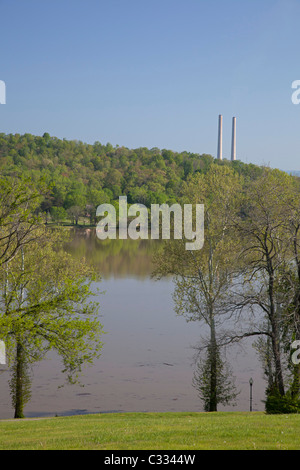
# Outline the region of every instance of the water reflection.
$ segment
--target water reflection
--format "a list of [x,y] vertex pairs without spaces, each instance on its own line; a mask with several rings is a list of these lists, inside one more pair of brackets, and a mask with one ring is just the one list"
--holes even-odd
[[111,279],[109,278],[120,279],[129,278],[144,279],[149,278],[153,268],[152,259],[153,254],[157,250],[161,243],[159,240],[130,240],[132,239],[122,240],[118,239],[114,240],[99,240],[96,235],[94,230],[87,229],[87,230],[82,229],[75,232],[72,241],[67,245],[67,249],[73,256],[81,258],[83,257],[96,268],[101,275],[103,279]]
[[[106,332],[102,356],[93,366],[86,369],[82,378],[84,388],[77,386],[68,386],[59,388],[64,381],[59,360],[54,353],[34,368],[32,398],[25,410],[25,415],[29,417],[119,411],[202,411],[201,403],[194,388],[192,387],[194,347],[199,341],[202,332],[199,323],[187,323],[184,318],[176,316],[172,299],[173,287],[172,280],[154,281],[149,278],[152,270],[152,255],[161,242],[148,240],[112,240],[100,241],[93,231],[80,230],[73,233],[73,238],[66,248],[73,256],[86,258],[89,263],[93,264],[102,276],[102,281],[99,286],[106,294],[99,297],[101,320]],[[237,388],[241,391],[236,408],[228,407],[218,409],[232,411],[238,410],[249,411],[249,377],[254,377],[253,398],[253,409],[262,411],[265,385],[261,378],[261,369],[250,342],[243,344],[243,350],[238,346],[230,350],[229,356],[236,378]],[[0,420],[13,417],[8,386],[8,372],[0,376]]]

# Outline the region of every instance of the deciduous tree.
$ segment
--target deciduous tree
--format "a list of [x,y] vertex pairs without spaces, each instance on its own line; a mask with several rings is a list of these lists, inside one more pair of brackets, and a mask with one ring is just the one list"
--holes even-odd
[[61,356],[68,381],[72,382],[76,380],[84,364],[88,364],[100,355],[102,345],[101,341],[102,327],[98,319],[98,304],[92,301],[91,283],[96,277],[83,260],[76,260],[64,251],[62,236],[48,228],[39,229],[39,239],[23,247],[1,270],[0,307],[0,325],[1,337],[5,342],[13,371],[11,383],[11,389],[16,418],[23,417],[24,407],[30,396],[28,369],[34,362],[43,359],[49,350],[55,350]]

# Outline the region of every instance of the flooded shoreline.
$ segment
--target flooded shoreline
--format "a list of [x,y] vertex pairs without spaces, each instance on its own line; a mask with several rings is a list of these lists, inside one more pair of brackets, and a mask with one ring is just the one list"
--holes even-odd
[[[92,366],[85,369],[81,381],[82,386],[76,385],[66,385],[60,388],[64,383],[64,377],[61,373],[62,366],[58,357],[52,352],[46,360],[37,363],[33,370],[32,397],[25,409],[25,417],[65,416],[77,414],[119,412],[132,412],[203,411],[201,402],[192,384],[195,348],[199,341],[203,332],[198,322],[187,323],[183,317],[176,316],[172,299],[173,285],[171,280],[155,281],[150,279],[152,247],[146,244],[143,251],[142,245],[126,248],[124,244],[117,245],[99,249],[97,241],[80,236],[70,249],[79,256],[85,256],[98,266],[103,278],[97,287],[106,292],[98,298],[100,305],[100,320],[106,333],[103,337],[104,344],[101,357]],[[219,411],[249,411],[249,380],[252,376],[254,380],[253,395],[253,411],[262,411],[265,387],[260,366],[250,341],[229,349],[228,356],[236,381],[237,388],[240,392],[236,407],[219,407]],[[9,419],[13,417],[8,385],[8,372],[4,372],[0,377],[0,419]]]

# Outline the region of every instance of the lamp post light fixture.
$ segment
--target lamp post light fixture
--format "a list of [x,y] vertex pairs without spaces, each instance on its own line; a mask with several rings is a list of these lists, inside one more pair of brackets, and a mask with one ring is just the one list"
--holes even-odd
[[252,392],[253,380],[251,377],[249,381],[250,387],[250,412],[252,412]]

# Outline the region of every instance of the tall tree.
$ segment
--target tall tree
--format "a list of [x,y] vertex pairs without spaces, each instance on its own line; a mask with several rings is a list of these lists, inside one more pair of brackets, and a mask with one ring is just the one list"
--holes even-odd
[[39,230],[39,239],[23,247],[5,266],[1,271],[0,308],[0,324],[1,338],[5,341],[12,366],[11,390],[15,409],[15,418],[24,417],[24,407],[30,396],[30,378],[28,374],[29,366],[44,357],[50,349],[56,350],[62,358],[68,381],[73,382],[77,379],[83,365],[91,362],[100,355],[102,345],[101,341],[102,327],[98,320],[98,304],[92,301],[91,283],[96,277],[83,260],[76,260],[66,253],[62,247],[64,239],[58,233],[45,228]]
[[236,306],[241,308],[248,307],[254,309],[260,321],[256,319],[256,327],[239,336],[241,337],[262,335],[270,339],[274,369],[274,376],[272,382],[272,389],[277,391],[281,396],[285,394],[284,372],[282,363],[283,357],[282,343],[283,339],[284,313],[289,303],[289,294],[284,284],[284,278],[287,272],[290,244],[287,234],[288,218],[287,189],[291,183],[291,177],[281,171],[265,168],[263,174],[256,179],[250,181],[246,184],[243,211],[243,217],[236,218],[236,228],[243,240],[242,256],[245,268],[244,275],[244,282],[239,293],[240,299]]
[[162,253],[156,256],[154,275],[158,277],[165,275],[173,275],[175,283],[174,301],[177,314],[185,316],[188,321],[203,321],[209,328],[208,355],[209,367],[206,362],[206,373],[209,369],[209,400],[208,411],[216,411],[220,396],[219,379],[222,372],[221,364],[219,360],[220,349],[218,344],[217,329],[225,315],[229,313],[227,306],[230,294],[230,289],[238,272],[235,262],[237,258],[239,242],[233,238],[229,222],[231,217],[238,209],[239,194],[241,189],[241,179],[233,170],[225,166],[212,165],[206,174],[197,174],[189,178],[184,186],[182,202],[192,204],[204,204],[204,221],[205,239],[203,248],[199,251],[186,251],[184,241],[173,241],[167,242]]
[[[285,205],[286,229],[287,241],[289,249],[286,263],[285,264],[285,269],[282,273],[282,287],[285,294],[286,302],[286,306],[284,310],[285,334],[285,348],[289,351],[292,358],[292,347],[293,343],[300,344],[300,189],[299,178],[291,178],[286,186]],[[291,389],[291,396],[300,398],[300,364],[294,364],[291,360],[289,365],[292,372],[293,379]]]

